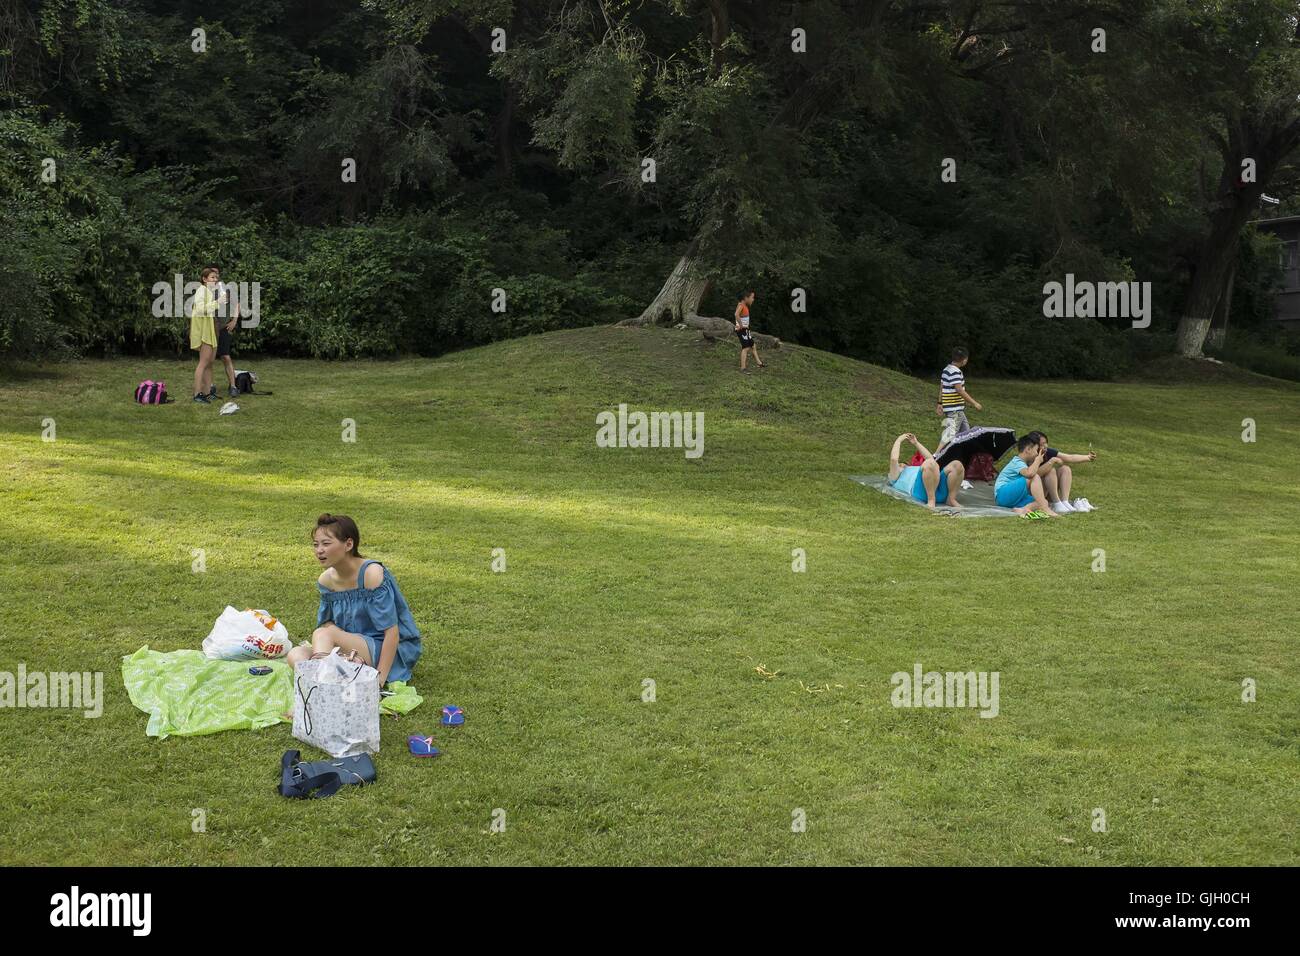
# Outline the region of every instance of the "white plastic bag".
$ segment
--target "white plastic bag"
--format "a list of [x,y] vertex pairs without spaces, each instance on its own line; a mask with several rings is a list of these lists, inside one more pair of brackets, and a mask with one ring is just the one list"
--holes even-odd
[[258,659],[275,659],[287,655],[291,646],[287,630],[281,622],[264,610],[247,609],[242,612],[228,605],[219,617],[202,645],[205,655],[210,659],[235,660]]
[[294,677],[293,737],[317,747],[335,757],[351,756],[362,753],[378,753],[380,745],[380,688],[377,669],[363,663],[346,661],[335,647],[328,657],[299,662]]

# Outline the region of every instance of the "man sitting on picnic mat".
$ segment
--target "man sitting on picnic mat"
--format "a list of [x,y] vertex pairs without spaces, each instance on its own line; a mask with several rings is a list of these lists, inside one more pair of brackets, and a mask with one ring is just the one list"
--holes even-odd
[[[964,476],[964,467],[960,461],[954,460],[941,470],[933,455],[922,445],[914,434],[906,433],[897,437],[890,452],[889,479],[890,485],[896,489],[909,494],[917,501],[933,509],[940,499],[946,507],[961,510],[958,498]],[[902,466],[899,461],[900,447],[905,440],[911,443],[924,458],[922,465]]]

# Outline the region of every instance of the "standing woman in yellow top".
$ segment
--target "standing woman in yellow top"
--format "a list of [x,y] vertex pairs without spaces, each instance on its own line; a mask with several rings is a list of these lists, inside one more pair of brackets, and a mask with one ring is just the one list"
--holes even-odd
[[190,347],[199,353],[194,379],[195,394],[193,399],[194,403],[210,403],[209,390],[213,390],[212,376],[213,362],[217,343],[215,319],[219,306],[225,299],[226,293],[217,294],[218,270],[208,267],[201,272],[201,284],[192,301],[190,335]]

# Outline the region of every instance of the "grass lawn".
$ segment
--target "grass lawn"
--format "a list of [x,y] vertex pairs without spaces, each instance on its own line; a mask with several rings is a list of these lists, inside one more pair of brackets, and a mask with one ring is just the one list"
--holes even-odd
[[[988,381],[975,355],[966,377],[986,409],[974,422],[1046,430],[1057,447],[1101,455],[1076,471],[1077,490],[1101,510],[1056,521],[945,518],[893,501],[846,476],[884,471],[889,441],[902,430],[935,440],[934,384],[806,348],[770,352],[767,372],[738,376],[734,346],[705,346],[694,332],[598,328],[548,334],[430,360],[380,362],[253,361],[270,396],[248,398],[234,417],[187,402],[192,365],[158,360],[89,361],[0,374],[1,671],[103,670],[104,716],[57,710],[0,709],[0,863],[100,864],[1300,864],[1296,799],[1300,697],[1295,601],[1300,575],[1300,387],[1262,379],[1187,385]],[[384,720],[379,784],[312,803],[277,796],[279,754],[297,745],[288,727],[153,740],[121,684],[120,658],[140,648],[197,648],[224,604],[270,608],[297,639],[309,636],[318,603],[308,530],[325,510],[357,517],[364,551],[393,570],[426,636],[414,681],[427,703],[408,717]],[[703,411],[706,451],[596,448],[596,414],[623,402],[635,409]],[[923,669],[1000,672],[1000,713],[891,707],[892,673]],[[166,378],[182,401],[160,409],[134,406],[130,392],[144,377]],[[405,754],[406,734],[433,733],[445,756],[429,762]],[[462,705],[468,722],[453,732],[435,727],[442,703]],[[192,808],[206,810],[207,832],[191,832]],[[506,549],[507,571],[491,572],[492,549]],[[792,573],[793,548],[806,549],[807,572]],[[506,832],[489,832],[494,808],[506,810]],[[1242,702],[1242,679],[1257,681],[1258,700]],[[1241,441],[1245,417],[1257,422],[1258,442]],[[41,441],[42,419],[55,419],[57,441]],[[196,548],[206,549],[206,573],[190,570]],[[1093,832],[1093,808],[1105,810],[1107,832]],[[356,443],[341,441],[345,418],[356,421]],[[655,680],[656,701],[642,702],[643,679]],[[804,810],[807,832],[791,832],[795,809]],[[1093,572],[1094,549],[1105,549],[1106,572]]]

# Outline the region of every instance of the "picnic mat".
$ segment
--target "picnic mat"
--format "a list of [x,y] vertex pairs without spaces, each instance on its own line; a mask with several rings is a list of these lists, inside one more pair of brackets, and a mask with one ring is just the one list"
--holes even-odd
[[[997,506],[995,500],[993,482],[972,482],[973,488],[959,492],[959,502],[963,506],[960,512],[937,503],[936,512],[952,516],[973,517],[1019,517],[1013,510]],[[864,476],[849,476],[854,481],[875,489],[897,500],[904,501],[922,509],[926,508],[925,503],[917,502],[910,494],[902,492],[890,486],[887,477],[882,475]]]
[[[122,658],[123,680],[130,699],[137,708],[149,714],[146,735],[156,737],[201,735],[234,729],[258,729],[281,722],[293,706],[292,673],[284,661],[236,661],[210,660],[199,650],[153,651],[146,644],[133,654]],[[380,712],[408,713],[424,701],[414,688],[404,682],[390,682],[385,689],[394,693],[381,699]],[[273,668],[269,675],[255,676],[247,673],[250,666],[265,664]]]

